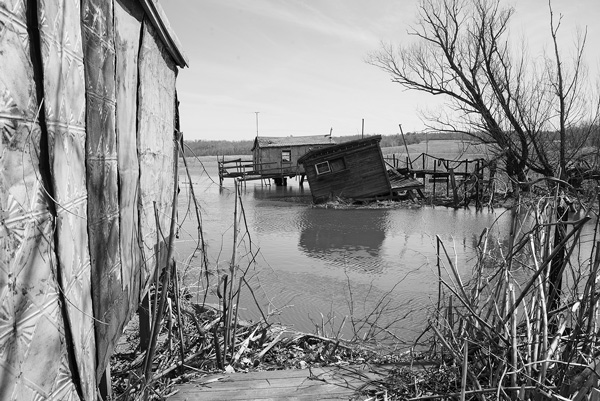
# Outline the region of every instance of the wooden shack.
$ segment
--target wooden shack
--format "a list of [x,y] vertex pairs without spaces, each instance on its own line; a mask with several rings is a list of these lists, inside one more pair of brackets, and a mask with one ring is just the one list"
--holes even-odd
[[298,162],[303,165],[310,187],[313,199],[317,203],[336,197],[347,198],[368,198],[383,195],[391,195],[392,189],[380,146],[381,136],[373,136],[365,138],[346,142],[325,148],[312,151],[299,158]]
[[273,178],[277,184],[285,184],[285,177],[293,177],[297,175],[304,175],[304,168],[298,163],[298,159],[309,151],[323,148],[334,144],[330,135],[315,135],[311,136],[263,137],[258,135],[255,139],[252,150],[254,168],[254,172],[264,178]]
[[157,241],[157,229],[168,233],[176,188],[177,132],[176,76],[179,68],[188,64],[157,0],[54,0],[36,1],[12,0],[0,2],[0,206],[0,396],[0,400],[97,400],[98,386],[123,328],[146,294],[157,264],[156,257],[166,244]]

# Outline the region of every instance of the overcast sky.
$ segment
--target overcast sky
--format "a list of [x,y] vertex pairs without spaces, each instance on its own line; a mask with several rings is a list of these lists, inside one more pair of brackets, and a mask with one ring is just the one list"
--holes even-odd
[[[440,107],[440,100],[433,96],[404,90],[382,71],[364,62],[366,55],[378,48],[381,41],[399,44],[408,42],[407,29],[415,22],[417,0],[160,0],[161,4],[188,57],[190,67],[180,71],[177,81],[182,130],[186,139],[206,139],[253,140],[257,130],[255,112],[259,112],[258,132],[264,136],[311,135],[326,134],[333,128],[334,137],[361,133],[361,119],[365,120],[365,134],[394,134],[399,132],[398,124],[402,124],[404,132],[419,131],[425,128],[418,115],[419,110]],[[600,0],[553,0],[554,14],[564,14],[560,33],[564,52],[570,52],[578,28],[588,28],[588,56],[590,73],[597,78],[600,64]],[[513,35],[526,38],[532,55],[548,49],[549,25],[547,0],[519,0],[506,2],[516,7],[516,13],[511,29]]]

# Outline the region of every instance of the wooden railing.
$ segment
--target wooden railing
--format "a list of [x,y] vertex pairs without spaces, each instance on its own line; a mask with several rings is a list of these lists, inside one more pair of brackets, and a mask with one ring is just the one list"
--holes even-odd
[[220,160],[217,156],[220,185],[224,178],[240,178],[244,180],[249,179],[275,178],[299,174],[299,167],[295,163],[288,166],[281,166],[276,162],[255,163],[251,160],[237,159],[225,160],[223,155]]

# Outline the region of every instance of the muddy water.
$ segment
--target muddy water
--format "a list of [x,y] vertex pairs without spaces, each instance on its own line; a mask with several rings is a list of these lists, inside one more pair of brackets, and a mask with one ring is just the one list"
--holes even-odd
[[[496,222],[495,233],[507,232],[508,217],[503,210],[478,212],[474,210],[453,210],[440,207],[348,210],[316,208],[312,206],[308,184],[302,188],[296,180],[288,180],[288,187],[277,187],[256,181],[247,183],[240,192],[246,219],[242,221],[242,234],[237,251],[237,261],[246,271],[255,295],[243,287],[240,303],[245,318],[256,319],[260,316],[256,302],[271,319],[303,331],[314,332],[316,324],[329,332],[339,330],[344,317],[348,316],[341,331],[347,339],[361,326],[360,320],[368,316],[380,324],[395,322],[390,328],[399,337],[410,339],[423,328],[427,307],[437,302],[436,234],[442,239],[466,278],[473,266],[474,248],[482,231]],[[213,275],[216,269],[227,270],[232,257],[234,201],[233,180],[226,180],[223,189],[219,188],[215,163],[209,160],[205,165],[206,171],[196,162],[191,168],[192,182],[200,203],[210,270]],[[179,219],[183,221],[177,246],[179,260],[189,262],[186,268],[186,283],[194,289],[200,278],[199,259],[187,260],[196,243],[197,231],[192,210],[187,210],[189,185],[182,185]],[[249,255],[257,250],[258,254],[253,263]],[[216,276],[211,276],[211,284],[216,284]],[[209,298],[215,302],[214,294]]]

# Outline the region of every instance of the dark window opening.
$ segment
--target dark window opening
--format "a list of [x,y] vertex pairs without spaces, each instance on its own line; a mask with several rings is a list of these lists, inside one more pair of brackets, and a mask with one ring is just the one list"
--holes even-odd
[[282,162],[291,162],[291,150],[282,150],[281,158]]
[[330,167],[332,172],[335,172],[340,171],[346,169],[346,167],[345,162],[343,158],[339,158],[330,161]]

